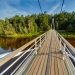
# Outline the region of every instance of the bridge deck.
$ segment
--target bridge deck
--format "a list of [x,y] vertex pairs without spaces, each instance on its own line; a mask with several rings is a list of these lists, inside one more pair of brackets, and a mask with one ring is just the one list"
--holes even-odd
[[42,46],[38,52],[37,56],[36,56],[31,65],[26,74],[27,75],[69,75],[69,73],[66,65],[64,60],[62,60],[62,54],[59,47],[59,42],[58,44],[57,38],[54,31],[52,30],[50,33],[50,34],[47,39]]

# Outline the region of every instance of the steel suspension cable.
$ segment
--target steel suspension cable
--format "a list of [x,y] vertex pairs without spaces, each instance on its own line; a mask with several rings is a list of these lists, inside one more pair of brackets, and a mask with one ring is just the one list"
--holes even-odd
[[60,13],[61,13],[63,8],[64,2],[64,0],[63,0],[62,4]]
[[42,13],[42,7],[41,9],[40,1],[38,0],[38,3],[41,11]]

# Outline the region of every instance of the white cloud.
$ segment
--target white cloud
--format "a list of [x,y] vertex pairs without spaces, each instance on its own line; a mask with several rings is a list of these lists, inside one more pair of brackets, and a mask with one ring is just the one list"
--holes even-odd
[[[3,3],[2,5],[0,2],[0,7],[1,5],[0,10],[0,19],[5,19],[5,17],[8,17],[9,18],[15,15],[25,15],[23,16],[28,15],[28,13],[22,10],[15,8],[11,6],[7,3]],[[19,1],[20,1],[21,0],[19,0]]]
[[53,7],[48,13],[49,14],[55,13],[54,12],[60,5],[60,3],[59,3]]

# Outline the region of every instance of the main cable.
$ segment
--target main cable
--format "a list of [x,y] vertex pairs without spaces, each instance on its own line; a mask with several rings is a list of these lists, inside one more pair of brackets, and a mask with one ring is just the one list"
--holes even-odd
[[64,0],[63,0],[62,4],[60,13],[61,13],[63,8],[64,2]]
[[38,0],[39,6],[42,13],[42,7],[41,9],[40,1]]

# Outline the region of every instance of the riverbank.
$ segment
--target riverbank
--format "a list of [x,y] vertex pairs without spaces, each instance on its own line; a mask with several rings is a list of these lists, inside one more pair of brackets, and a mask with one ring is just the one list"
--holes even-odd
[[36,37],[42,34],[44,32],[36,32],[34,33],[29,33],[23,34],[19,34],[7,35],[0,35],[0,37],[6,37],[19,38],[25,38]]
[[75,32],[68,32],[64,30],[58,30],[59,33],[65,38],[75,38]]

